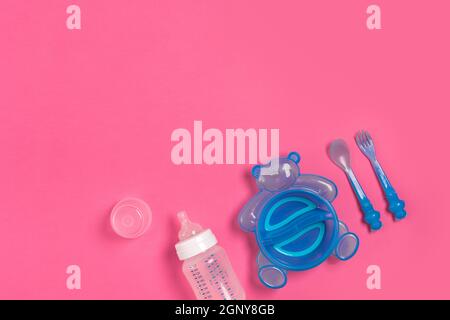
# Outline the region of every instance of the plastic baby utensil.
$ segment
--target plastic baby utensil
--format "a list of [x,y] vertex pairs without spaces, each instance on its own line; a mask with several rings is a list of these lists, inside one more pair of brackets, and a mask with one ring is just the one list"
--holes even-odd
[[259,279],[266,287],[275,289],[282,287],[287,283],[287,271],[303,271],[316,267],[332,255],[341,260],[348,260],[357,252],[359,244],[358,238],[354,233],[348,232],[346,225],[339,221],[331,202],[337,197],[337,188],[333,182],[323,177],[310,174],[301,174],[298,164],[300,160],[300,154],[293,152],[285,158],[275,159],[270,163],[264,166],[258,165],[252,168],[252,174],[256,181],[259,191],[241,210],[239,214],[239,224],[244,231],[253,232],[260,250],[257,258],[258,272]]
[[226,253],[223,248],[217,245],[217,239],[210,229],[205,230],[198,224],[191,222],[185,211],[178,213],[178,219],[182,225],[178,235],[180,240],[175,246],[177,254],[180,260],[184,261],[182,269],[184,274],[192,288],[198,300],[241,300],[245,299],[245,293],[236,276]]
[[132,239],[142,236],[147,231],[151,224],[152,218],[152,213],[150,207],[143,200],[135,198],[128,198],[123,200],[122,200],[116,204],[111,212],[110,219],[111,226],[116,233],[123,238]]
[[382,226],[380,219],[380,213],[374,209],[370,201],[363,190],[356,177],[351,167],[350,159],[350,155],[348,147],[344,140],[338,139],[333,141],[330,145],[328,149],[328,153],[331,160],[346,173],[347,177],[358,200],[361,208],[364,214],[364,221],[370,226],[371,230],[379,230]]
[[390,212],[394,215],[395,219],[398,220],[405,218],[407,214],[404,209],[405,205],[404,201],[400,199],[388,179],[376,157],[375,149],[373,141],[370,135],[367,131],[361,131],[356,134],[355,139],[358,146],[361,151],[369,160],[383,189],[386,199],[389,204],[388,208]]

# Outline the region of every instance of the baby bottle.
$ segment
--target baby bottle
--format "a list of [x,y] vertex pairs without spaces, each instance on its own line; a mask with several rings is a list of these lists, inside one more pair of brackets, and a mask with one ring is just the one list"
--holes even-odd
[[198,224],[191,222],[185,212],[179,212],[178,218],[181,224],[181,228],[178,235],[179,241],[175,246],[179,259],[183,261],[182,269],[198,300],[241,300],[245,299],[245,294],[233,270],[227,255],[223,248],[217,245],[217,239],[210,229],[205,230]]

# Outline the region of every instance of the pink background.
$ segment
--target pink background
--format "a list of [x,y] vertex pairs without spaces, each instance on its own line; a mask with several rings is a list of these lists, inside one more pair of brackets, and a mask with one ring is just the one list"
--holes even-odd
[[[174,251],[177,229],[175,213],[185,208],[193,219],[212,229],[227,252],[249,298],[264,299],[361,298],[450,298],[449,211],[445,205],[449,175],[448,126],[450,56],[448,15],[450,8],[449,1],[377,1],[382,10],[382,31],[368,31],[365,11],[371,1],[218,1],[4,0],[0,1],[0,218],[0,298],[115,299],[193,299]],[[256,190],[248,175],[251,165],[175,166],[170,160],[172,130],[180,128],[192,129],[194,119],[203,121],[204,128],[279,128],[282,154],[296,149],[302,154],[301,171],[324,175],[336,181],[341,191],[335,205],[340,217],[362,238],[359,254],[346,263],[327,262],[308,272],[290,274],[286,288],[276,291],[265,289],[257,280],[255,263],[256,249],[253,237],[240,231],[235,220],[240,208]],[[355,170],[375,207],[382,211],[383,230],[369,235],[345,177],[327,158],[324,147],[337,136],[349,141]],[[407,200],[408,219],[395,223],[386,211],[382,193],[367,161],[352,141],[353,134],[362,127],[371,131],[376,141],[379,157],[400,196]],[[109,212],[115,203],[126,196],[138,196],[148,202],[154,212],[152,228],[140,239],[128,241],[115,236],[108,225]],[[66,266],[77,263],[82,269],[82,290],[66,290]],[[75,3],[82,9],[82,31],[66,29],[66,6]],[[382,290],[366,289],[366,268],[375,263],[382,269]]]

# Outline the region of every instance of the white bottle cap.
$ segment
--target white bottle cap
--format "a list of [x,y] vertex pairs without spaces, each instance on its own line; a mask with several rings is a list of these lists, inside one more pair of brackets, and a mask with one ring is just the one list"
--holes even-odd
[[185,260],[204,252],[212,247],[218,243],[216,237],[210,229],[207,229],[189,238],[179,242],[175,246],[177,253],[179,260]]

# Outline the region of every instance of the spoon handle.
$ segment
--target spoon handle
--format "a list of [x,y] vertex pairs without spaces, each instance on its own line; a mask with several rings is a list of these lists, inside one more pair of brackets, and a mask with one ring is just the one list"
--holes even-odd
[[389,204],[388,209],[394,216],[398,220],[405,218],[407,214],[404,209],[405,205],[405,202],[399,198],[395,190],[392,186],[382,168],[379,162],[375,159],[370,161],[370,162],[383,189],[386,199]]
[[352,170],[348,170],[346,173],[349,181],[356,196],[359,202],[361,209],[364,214],[364,221],[370,226],[371,230],[379,230],[382,226],[380,219],[380,213],[374,209],[370,201],[364,192],[360,184],[356,178]]

